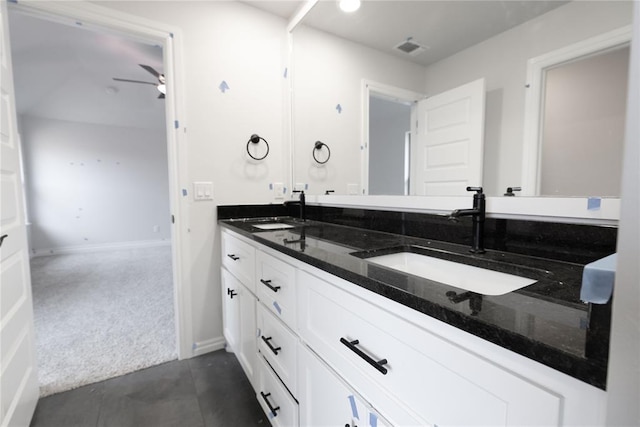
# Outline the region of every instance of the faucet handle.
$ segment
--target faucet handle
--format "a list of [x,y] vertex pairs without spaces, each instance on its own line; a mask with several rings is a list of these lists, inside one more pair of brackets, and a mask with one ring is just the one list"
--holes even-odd
[[466,186],[466,191],[474,191],[478,193],[476,194],[483,194],[483,188],[481,187],[472,187],[468,186],[467,188]]

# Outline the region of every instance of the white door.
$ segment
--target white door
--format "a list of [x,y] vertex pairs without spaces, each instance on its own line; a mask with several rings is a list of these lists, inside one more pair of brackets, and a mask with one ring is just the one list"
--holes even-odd
[[1,184],[0,233],[2,240],[0,247],[0,399],[0,426],[28,426],[32,417],[39,394],[35,356],[35,345],[31,285],[20,168],[19,145],[9,43],[7,6],[7,2],[1,2],[1,25],[0,78],[1,82],[0,109],[1,120],[0,129],[0,176]]
[[485,79],[480,79],[418,102],[417,107],[417,122],[415,132],[416,137],[412,149],[411,164],[411,194],[433,196],[466,194],[466,186],[482,186],[485,95]]

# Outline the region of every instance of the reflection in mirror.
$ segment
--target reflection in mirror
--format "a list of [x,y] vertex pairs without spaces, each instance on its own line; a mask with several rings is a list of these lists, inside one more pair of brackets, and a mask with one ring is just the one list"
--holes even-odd
[[601,196],[620,197],[620,172],[622,168],[622,157],[629,58],[629,47],[587,58],[546,71],[545,76],[541,148],[540,195],[579,196],[597,195]]
[[523,181],[528,195],[559,196],[586,196],[619,197],[628,74],[630,29],[625,27],[529,60],[528,71],[530,86],[527,96],[525,126]]
[[[376,1],[363,3],[360,10],[347,16],[340,13],[332,2],[319,2],[293,34],[293,93],[294,183],[307,184],[309,194],[323,194],[326,189],[334,189],[336,194],[361,194],[372,181],[361,165],[363,156],[371,160],[374,147],[364,139],[363,114],[368,107],[362,95],[364,79],[431,96],[482,78],[486,81],[482,186],[488,195],[502,196],[508,187],[523,187],[522,194],[532,194],[523,179],[524,126],[528,60],[544,54],[631,24],[632,1],[547,2],[543,1],[501,2],[493,1],[456,2],[444,1]],[[322,167],[316,166],[310,155],[313,143],[318,140],[325,142],[332,148],[332,160]],[[410,37],[423,47],[423,52],[414,56],[399,52],[393,47]],[[372,185],[368,194],[380,194]],[[396,187],[387,191],[400,194]]]
[[369,98],[369,130],[368,147],[369,157],[368,161],[369,169],[368,193],[372,195],[409,195],[409,178],[411,139],[410,125],[411,121],[411,104],[394,99],[388,99],[380,95],[372,94]]

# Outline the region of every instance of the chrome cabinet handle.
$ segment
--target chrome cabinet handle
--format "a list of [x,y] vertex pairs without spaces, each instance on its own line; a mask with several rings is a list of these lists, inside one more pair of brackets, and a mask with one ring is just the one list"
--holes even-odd
[[348,340],[344,338],[340,338],[340,342],[363,359],[369,364],[384,375],[386,375],[388,371],[383,365],[388,363],[387,359],[383,359],[378,361],[375,360],[355,346],[359,344],[359,340],[348,341]]
[[271,284],[271,280],[268,280],[260,279],[261,284],[262,283],[270,289],[275,292],[277,292],[282,288],[279,286],[272,286]]
[[264,336],[261,336],[262,339],[272,352],[276,355],[278,355],[278,351],[282,350],[281,349],[281,347],[276,347],[278,348],[273,347],[271,343],[270,342],[272,339],[272,337],[265,338]]

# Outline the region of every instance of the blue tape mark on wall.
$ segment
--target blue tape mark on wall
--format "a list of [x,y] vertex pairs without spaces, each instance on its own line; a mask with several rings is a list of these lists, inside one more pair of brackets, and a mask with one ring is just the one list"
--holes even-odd
[[83,24],[83,23],[79,21],[74,22],[77,24],[75,25],[82,26]]
[[230,88],[227,83],[227,82],[223,80],[220,84],[219,86],[219,90],[223,93],[230,89]]
[[305,188],[303,189],[308,190],[308,183],[305,183]]
[[601,207],[601,200],[603,200],[599,197],[589,197],[588,200],[587,210],[599,210]]
[[282,311],[277,301],[275,301],[274,300],[273,305],[278,312],[278,314],[281,314],[281,310]]
[[179,122],[180,121],[176,120],[175,119],[174,124],[175,129],[178,129],[179,127]]
[[286,67],[285,66],[284,73],[283,77],[286,79],[288,75],[288,68]]
[[187,195],[187,191],[186,189],[182,189],[182,193],[183,197],[186,197]]
[[369,422],[370,427],[377,427],[377,417],[374,413],[370,413]]
[[287,187],[283,187],[283,194],[287,194]]
[[354,396],[353,395],[349,395],[348,397],[350,404],[352,412],[352,416],[356,419],[359,419],[358,412]]
[[341,114],[342,110],[342,106],[339,104],[337,104],[336,107],[337,112],[340,114]]
[[19,0],[7,0],[11,3],[16,3],[17,5],[18,1]]
[[172,39],[174,36],[174,35],[175,34],[171,33],[169,34]]
[[272,190],[273,190],[273,185],[271,182],[269,185],[269,189]]

